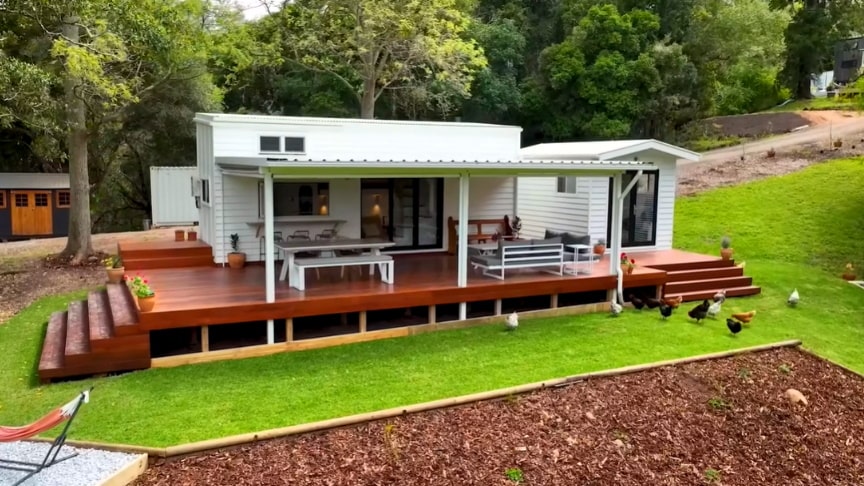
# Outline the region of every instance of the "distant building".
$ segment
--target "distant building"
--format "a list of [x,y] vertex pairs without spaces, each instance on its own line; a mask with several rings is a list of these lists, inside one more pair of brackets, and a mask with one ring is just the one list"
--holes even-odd
[[834,82],[841,84],[846,84],[857,79],[864,64],[864,37],[858,37],[840,41],[835,44],[834,77]]

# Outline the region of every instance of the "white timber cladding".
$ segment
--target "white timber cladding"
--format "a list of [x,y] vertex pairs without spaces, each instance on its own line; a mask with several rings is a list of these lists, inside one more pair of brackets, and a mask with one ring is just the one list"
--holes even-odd
[[[512,177],[471,177],[469,181],[469,219],[503,219],[505,215],[512,217],[515,213],[515,193],[516,179]],[[443,209],[443,247],[448,248],[449,238],[447,224],[448,216],[458,220],[459,178],[444,178]]]
[[518,205],[516,214],[522,219],[522,234],[530,238],[542,238],[546,230],[565,231],[581,234],[587,233],[589,221],[589,202],[590,194],[588,190],[587,178],[576,178],[576,191],[572,193],[557,193],[557,186],[558,182],[557,177],[521,177],[518,182],[518,192],[517,197]]
[[200,123],[208,123],[217,128],[214,143],[215,155],[219,157],[243,157],[262,156],[279,158],[281,153],[260,152],[260,136],[300,137],[304,139],[305,154],[281,154],[286,157],[310,160],[485,160],[519,160],[520,127],[461,123],[436,123],[256,116],[198,114],[196,120]]
[[193,180],[199,177],[199,171],[197,167],[150,167],[150,176],[152,211],[152,224],[156,226],[191,225],[199,219],[199,213],[195,203],[195,198],[193,192]]

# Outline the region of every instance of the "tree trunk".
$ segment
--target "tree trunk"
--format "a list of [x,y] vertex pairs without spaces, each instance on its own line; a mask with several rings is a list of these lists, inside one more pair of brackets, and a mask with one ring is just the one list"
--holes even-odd
[[376,80],[367,78],[363,84],[363,91],[360,102],[361,102],[361,119],[373,119],[375,114],[375,108],[376,100],[375,96],[376,84]]
[[[91,219],[89,201],[90,192],[88,168],[88,136],[86,124],[86,106],[76,91],[79,85],[79,81],[70,76],[67,71],[64,86],[66,109],[67,135],[66,140],[69,166],[71,203],[69,229],[66,247],[61,254],[71,258],[71,263],[75,264],[82,263],[92,253],[91,236]],[[63,35],[72,42],[79,42],[80,33],[76,17],[71,15],[64,19],[62,30]]]

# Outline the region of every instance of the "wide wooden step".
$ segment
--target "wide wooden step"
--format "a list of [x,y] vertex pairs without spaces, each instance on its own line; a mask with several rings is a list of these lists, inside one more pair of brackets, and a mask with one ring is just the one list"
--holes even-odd
[[62,369],[64,365],[64,361],[67,321],[67,311],[53,312],[49,320],[44,340],[38,369],[40,380],[45,381]]
[[93,341],[102,341],[110,339],[114,334],[113,330],[114,326],[107,291],[105,290],[100,290],[89,292],[87,300],[89,334],[92,348]]
[[134,259],[143,258],[150,258],[212,255],[212,250],[211,246],[200,241],[187,242],[159,241],[150,241],[148,242],[122,242],[118,243],[118,251],[125,258],[130,258]]
[[65,360],[68,365],[70,358],[74,358],[86,354],[90,352],[89,338],[89,322],[87,309],[87,305],[85,301],[73,301],[68,306],[67,327],[65,347]]
[[127,274],[134,275],[134,271],[163,268],[175,268],[194,267],[211,266],[215,265],[211,253],[204,255],[176,256],[142,257],[124,257],[123,261]]
[[718,290],[728,288],[745,287],[752,284],[752,278],[747,276],[741,276],[709,279],[673,282],[667,283],[664,289],[665,293],[674,294],[704,290],[709,290],[714,289]]
[[650,267],[669,272],[673,272],[689,270],[708,269],[734,267],[735,265],[734,260],[727,260],[718,259],[714,260],[696,261],[685,262],[665,263],[651,264]]
[[[717,292],[723,289],[718,288],[714,289],[710,289],[679,293],[666,293],[663,297],[672,298],[680,296],[682,297],[684,302],[699,301],[706,299],[712,299]],[[749,285],[741,287],[725,288],[727,297],[738,297],[754,295],[761,293],[761,287]]]
[[115,336],[127,336],[139,333],[139,314],[133,298],[130,291],[126,285],[122,284],[106,284],[106,291],[114,328],[113,332]]
[[735,266],[725,266],[727,267],[682,270],[667,272],[667,282],[671,283],[673,282],[699,280],[722,278],[742,276],[744,271],[742,268]]

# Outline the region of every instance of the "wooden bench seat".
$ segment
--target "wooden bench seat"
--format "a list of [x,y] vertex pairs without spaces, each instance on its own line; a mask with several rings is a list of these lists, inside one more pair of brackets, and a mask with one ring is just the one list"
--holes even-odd
[[297,273],[298,277],[296,281],[292,281],[292,286],[301,291],[305,290],[305,268],[313,268],[340,267],[364,265],[370,265],[370,273],[374,274],[374,266],[377,265],[380,273],[384,282],[390,284],[394,284],[394,264],[393,257],[389,255],[354,255],[350,256],[341,256],[317,258],[299,258],[294,260],[294,264],[297,268]]
[[[503,239],[512,239],[508,218],[506,216],[500,219],[470,219],[468,222],[469,233],[467,237],[469,244],[490,242],[494,239],[496,234]],[[459,221],[455,219],[452,216],[448,218],[448,253],[452,255],[456,253],[458,234],[458,227]]]

